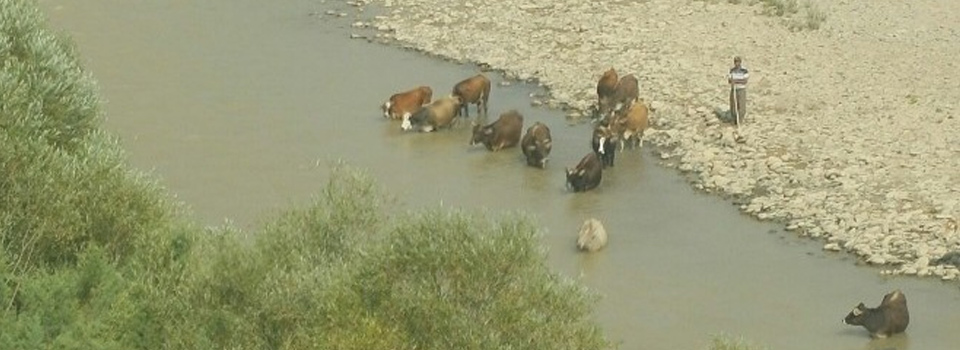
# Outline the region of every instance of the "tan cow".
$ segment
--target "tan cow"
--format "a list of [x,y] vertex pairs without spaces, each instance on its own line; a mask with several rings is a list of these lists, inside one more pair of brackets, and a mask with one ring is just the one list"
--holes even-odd
[[623,150],[626,143],[632,141],[632,147],[642,147],[645,132],[649,127],[649,109],[643,101],[639,100],[632,105],[629,110],[615,117],[610,124],[614,134],[618,136],[621,151]]
[[452,95],[460,97],[462,116],[469,117],[468,106],[472,103],[477,105],[477,113],[487,116],[488,102],[491,86],[490,80],[482,74],[478,74],[457,83],[453,88]]
[[427,86],[419,86],[412,89],[402,92],[394,94],[381,106],[385,118],[392,119],[402,119],[407,118],[412,114],[419,110],[424,105],[429,104],[432,100],[432,89]]
[[594,252],[598,251],[606,246],[608,239],[606,231],[599,219],[591,218],[584,221],[580,228],[576,245],[581,251]]
[[452,124],[461,102],[457,96],[450,96],[438,99],[429,104],[421,108],[415,113],[407,117],[405,116],[401,125],[401,130],[410,130],[416,128],[423,132],[430,132],[444,127],[448,127]]

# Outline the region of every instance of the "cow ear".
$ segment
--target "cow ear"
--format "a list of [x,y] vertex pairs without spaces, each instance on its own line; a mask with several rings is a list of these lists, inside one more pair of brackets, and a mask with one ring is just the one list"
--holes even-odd
[[863,313],[862,309],[863,311],[864,305],[861,303],[851,311],[851,314],[855,317],[861,316]]
[[581,176],[583,176],[585,174],[585,170],[587,169],[581,169],[578,171],[578,175]]
[[487,128],[484,130],[484,134],[488,134],[486,135],[492,134],[493,131],[492,128]]

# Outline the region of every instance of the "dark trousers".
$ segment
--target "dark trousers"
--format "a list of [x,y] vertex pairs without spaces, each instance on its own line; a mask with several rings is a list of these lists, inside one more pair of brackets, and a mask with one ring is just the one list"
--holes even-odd
[[746,115],[746,107],[747,99],[746,88],[736,89],[731,87],[730,92],[730,114],[732,118],[737,118],[738,113],[740,120],[743,120]]

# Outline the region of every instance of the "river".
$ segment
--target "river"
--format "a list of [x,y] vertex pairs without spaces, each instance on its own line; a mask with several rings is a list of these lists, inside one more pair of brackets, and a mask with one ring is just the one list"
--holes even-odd
[[[174,0],[88,1],[40,0],[53,28],[63,31],[77,43],[83,63],[99,83],[105,103],[106,128],[120,136],[134,166],[155,175],[205,225],[229,224],[250,231],[282,209],[308,202],[325,182],[332,164],[340,159],[367,172],[409,208],[443,206],[452,208],[529,212],[542,226],[552,268],[579,279],[602,296],[596,315],[610,338],[621,343],[623,349],[707,349],[712,334],[727,332],[777,350],[842,349],[948,350],[960,347],[960,293],[955,285],[908,277],[884,278],[874,268],[857,265],[849,255],[822,251],[819,243],[796,237],[779,225],[760,222],[740,214],[730,202],[693,191],[677,172],[661,167],[649,151],[629,151],[618,155],[617,164],[597,191],[573,195],[564,188],[563,166],[572,166],[589,151],[589,126],[568,124],[562,112],[530,106],[530,94],[544,93],[538,86],[523,84],[499,85],[503,78],[492,72],[486,74],[495,82],[490,100],[490,119],[511,108],[525,115],[525,126],[539,120],[552,128],[555,149],[545,171],[525,166],[518,148],[496,153],[469,147],[469,125],[429,134],[404,133],[398,123],[382,119],[379,106],[390,94],[422,84],[432,86],[435,96],[446,95],[455,82],[479,72],[476,66],[445,61],[395,47],[349,39],[351,20],[323,14],[336,2],[297,0],[275,1],[237,0],[186,1]],[[843,325],[840,320],[858,302],[876,306],[884,293],[900,287],[909,299],[912,321],[906,334],[886,340],[870,340],[862,328]],[[577,227],[588,217],[600,218],[611,236],[607,249],[589,256],[574,249]]]

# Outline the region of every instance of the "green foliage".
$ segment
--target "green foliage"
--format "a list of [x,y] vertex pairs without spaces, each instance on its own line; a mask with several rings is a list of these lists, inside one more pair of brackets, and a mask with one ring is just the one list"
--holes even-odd
[[311,205],[279,214],[279,219],[267,224],[258,237],[258,241],[264,254],[272,257],[278,265],[286,269],[292,269],[304,264],[317,267],[331,266],[345,262],[353,258],[358,243],[379,238],[378,233],[384,220],[383,212],[393,201],[383,195],[373,181],[364,174],[343,164],[337,164],[333,170],[334,174]]
[[42,266],[74,263],[80,250],[88,243],[95,243],[107,249],[112,259],[123,259],[131,254],[135,245],[162,230],[173,212],[159,187],[126,167],[124,155],[115,140],[96,129],[99,123],[99,104],[93,80],[80,68],[75,52],[68,41],[48,32],[35,2],[0,0],[0,209],[0,246],[10,257],[13,273]]
[[44,20],[35,3],[21,0],[0,0],[0,129],[21,139],[35,139],[69,152],[80,146],[85,138],[96,129],[99,123],[100,104],[93,80],[80,68],[75,49],[69,41],[46,30]]
[[392,321],[411,341],[413,347],[430,349],[453,348],[476,349],[499,348],[546,349],[598,349],[608,346],[597,327],[588,320],[593,298],[581,287],[554,274],[544,265],[545,257],[540,249],[535,227],[527,220],[520,218],[495,220],[465,213],[436,211],[416,216],[401,223],[390,236],[384,253],[372,255],[373,261],[365,264],[354,284],[361,296],[366,310],[384,322]]

